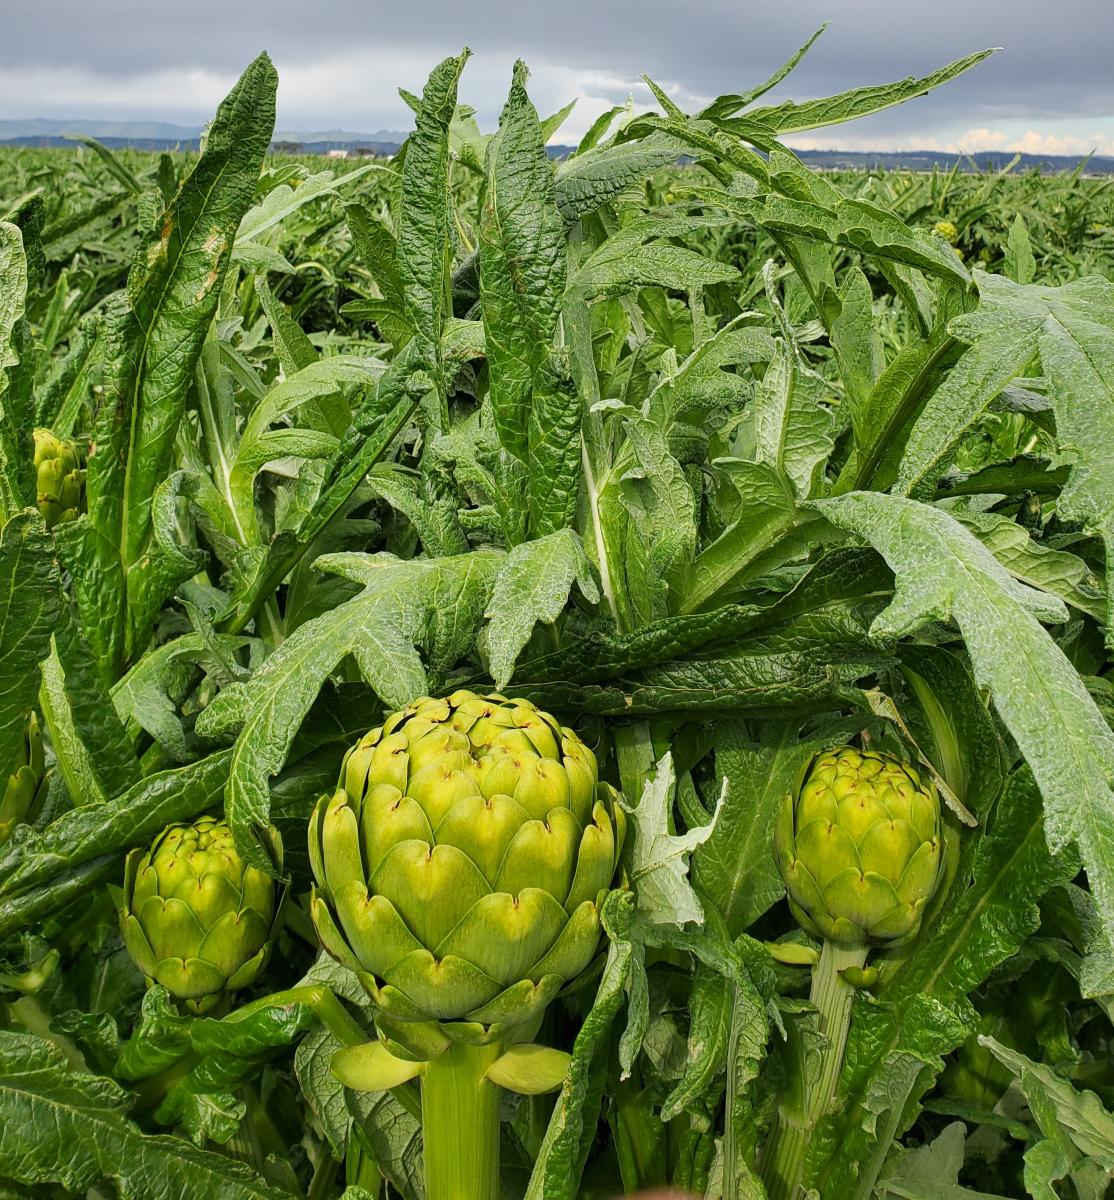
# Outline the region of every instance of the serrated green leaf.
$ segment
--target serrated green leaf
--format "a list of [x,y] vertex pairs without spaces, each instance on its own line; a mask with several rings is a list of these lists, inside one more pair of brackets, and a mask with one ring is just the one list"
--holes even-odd
[[805,500],[817,489],[820,475],[834,444],[832,433],[834,423],[830,412],[818,402],[825,390],[824,382],[797,361],[785,342],[778,339],[775,353],[755,394],[754,411],[757,461],[766,463],[791,480],[798,497]]
[[679,835],[669,832],[675,779],[672,756],[668,752],[657,764],[652,778],[646,784],[637,807],[624,806],[631,815],[632,839],[628,868],[636,896],[639,919],[651,924],[681,927],[689,923],[704,924],[704,909],[688,878],[691,854],[712,836],[723,809],[725,789],[709,822]]
[[566,275],[564,226],[556,206],[553,170],[546,154],[536,112],[527,95],[525,66],[519,61],[498,130],[487,148],[483,218],[480,231],[479,276],[492,409],[500,441],[509,452],[525,461],[529,453],[532,398],[538,375],[552,347]]
[[28,271],[21,230],[16,224],[0,221],[0,520],[6,520],[33,500],[30,483],[27,447],[31,432],[21,408],[20,399],[10,377],[20,360],[17,331],[23,316],[28,283]]
[[728,523],[723,532],[697,555],[688,573],[677,608],[680,613],[692,613],[708,605],[711,600],[730,586],[739,586],[757,576],[769,566],[766,556],[771,549],[788,557],[792,554],[786,542],[793,534],[806,540],[822,533],[810,516],[798,508],[792,484],[786,477],[768,464],[736,459],[723,459],[714,465],[734,490],[738,498],[727,514]]
[[[653,134],[644,139],[603,147],[592,145],[560,164],[557,172],[555,198],[562,217],[569,224],[600,208],[617,194],[632,184],[646,178],[660,168],[674,162],[685,150],[681,144],[664,135]],[[612,110],[617,115],[623,109]]]
[[512,676],[515,662],[538,622],[552,625],[564,609],[576,584],[589,603],[599,603],[599,593],[578,535],[569,528],[535,540],[521,543],[512,549],[498,570],[490,602],[485,613],[488,623],[484,637],[489,669],[497,688],[503,688]]
[[281,770],[299,727],[328,675],[347,654],[352,654],[366,680],[389,708],[398,708],[430,690],[419,647],[426,651],[431,668],[438,675],[448,670],[470,649],[490,595],[502,553],[490,549],[444,559],[401,561],[387,555],[334,554],[318,559],[318,566],[363,585],[361,594],[297,628],[246,682],[233,684],[218,696],[199,720],[198,732],[212,738],[240,729],[232,756],[226,796],[226,813],[243,855],[266,870],[267,853],[255,843],[255,829],[266,827],[270,818],[269,777]]
[[1013,576],[1029,586],[1047,591],[1101,622],[1105,619],[1106,605],[1100,584],[1083,560],[1070,552],[1052,549],[1031,538],[1025,529],[1007,517],[992,513],[981,513],[953,510],[953,514],[960,523],[971,530]]
[[0,1174],[33,1185],[58,1183],[72,1191],[81,1191],[109,1179],[123,1200],[208,1200],[217,1193],[229,1200],[281,1200],[289,1194],[265,1181],[245,1165],[215,1153],[199,1150],[180,1138],[146,1135],[126,1116],[134,1098],[109,1079],[73,1069],[56,1045],[30,1035],[0,1031]]
[[37,511],[24,511],[11,518],[0,529],[0,679],[4,680],[0,696],[0,779],[8,780],[26,736],[28,716],[35,703],[39,687],[39,665],[50,653],[51,636],[61,614],[61,583],[50,538]]
[[[1106,1109],[1093,1091],[1077,1089],[1047,1066],[1033,1061],[1022,1054],[1003,1045],[991,1036],[979,1035],[978,1042],[985,1047],[1017,1077],[1046,1136],[1066,1133],[1082,1155],[1094,1160],[1114,1177],[1114,1116]],[[1049,1103],[1047,1107],[1038,1102],[1043,1099]]]
[[261,202],[244,213],[236,229],[235,240],[237,245],[249,243],[284,220],[306,204],[324,195],[337,191],[347,184],[372,172],[385,169],[380,163],[366,163],[337,178],[331,171],[308,175],[293,187],[285,183],[272,188]]
[[128,335],[133,341],[134,373],[128,378],[123,396],[123,419],[132,425],[129,442],[135,457],[128,462],[123,494],[123,523],[121,549],[128,567],[140,557],[148,536],[150,504],[155,484],[167,475],[168,457],[183,412],[184,394],[215,309],[237,228],[252,198],[262,162],[273,128],[277,74],[264,54],[251,65],[221,106],[209,132],[205,152],[163,218],[156,240],[149,244],[130,278],[128,291],[133,323]]
[[924,77],[909,77],[896,83],[853,89],[835,96],[803,102],[787,101],[780,105],[750,110],[747,115],[750,119],[764,123],[779,134],[794,133],[849,121],[900,104],[947,82],[980,63],[993,53],[993,48],[965,56]]
[[971,345],[922,410],[912,430],[901,461],[896,488],[904,494],[921,495],[941,473],[962,435],[1038,352],[1052,384],[1059,435],[1076,459],[1076,470],[1067,490],[1067,511],[1091,523],[1104,540],[1110,531],[1109,490],[1096,483],[1108,460],[1114,427],[1109,416],[1112,394],[1108,366],[1114,358],[1110,336],[1114,326],[1114,285],[1096,276],[1056,287],[1038,285],[1018,286],[1005,277],[976,272],[980,307],[951,321],[950,335]]
[[470,53],[466,48],[459,56],[445,59],[432,72],[425,89],[415,129],[408,140],[402,171],[403,203],[398,222],[397,244],[399,276],[407,322],[412,330],[418,364],[428,373],[439,395],[444,402],[440,341],[444,321],[453,314],[446,308],[451,270],[450,216],[452,201],[449,191],[450,151],[448,131],[456,109],[457,84]]

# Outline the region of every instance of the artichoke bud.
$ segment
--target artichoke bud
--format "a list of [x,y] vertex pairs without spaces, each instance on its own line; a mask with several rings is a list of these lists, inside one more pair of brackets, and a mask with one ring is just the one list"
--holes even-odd
[[310,909],[323,946],[355,971],[377,1004],[381,1020],[395,1028],[413,1022],[444,1022],[446,1030],[520,1029],[536,1019],[563,985],[584,970],[597,951],[600,935],[599,904],[616,871],[626,821],[614,789],[598,780],[595,757],[574,733],[525,700],[461,691],[445,699],[422,698],[387,719],[348,752],[335,794],[321,798],[309,825],[310,861],[317,882]]
[[[135,849],[127,857],[120,921],[127,949],[149,984],[160,983],[191,1012],[201,1015],[218,1007],[229,993],[251,984],[265,965],[281,911],[282,897],[275,879],[265,871],[243,864],[226,821],[205,815],[191,824],[168,825],[147,850]],[[277,830],[270,827],[264,839],[277,873],[282,870],[282,845]]]
[[943,846],[939,797],[932,781],[922,781],[914,767],[886,754],[841,747],[814,757],[796,795],[785,796],[775,831],[775,850],[793,914],[808,932],[844,946],[895,945],[917,934],[925,907],[935,891],[941,874]]
[[59,439],[47,429],[37,429],[33,431],[34,445],[34,464],[36,471],[37,506],[48,528],[76,519],[81,510],[82,494],[84,476],[76,444],[70,439]]
[[19,743],[16,757],[0,794],[0,846],[7,841],[16,825],[25,820],[39,795],[45,779],[45,766],[43,741],[35,712],[29,712],[24,733]]

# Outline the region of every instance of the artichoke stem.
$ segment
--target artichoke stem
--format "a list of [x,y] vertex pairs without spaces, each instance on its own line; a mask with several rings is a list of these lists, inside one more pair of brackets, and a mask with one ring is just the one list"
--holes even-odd
[[346,1183],[362,1188],[372,1196],[379,1196],[383,1178],[374,1159],[353,1139],[346,1160]]
[[421,1080],[423,1141],[426,1200],[499,1200],[500,1111],[500,1088],[485,1079],[486,1070],[504,1053],[500,1043],[479,1046],[455,1040],[447,1050],[426,1063]]
[[820,958],[813,968],[810,1002],[817,1010],[818,1029],[824,1038],[823,1049],[810,1055],[806,1052],[796,1055],[795,1068],[804,1078],[789,1080],[788,1091],[794,1101],[780,1105],[777,1122],[763,1158],[762,1173],[770,1200],[795,1200],[803,1175],[807,1148],[817,1124],[832,1108],[844,1057],[855,990],[843,980],[841,973],[850,968],[862,968],[869,952],[866,946],[844,946],[825,940]]
[[303,985],[266,995],[241,1007],[232,1016],[232,1020],[240,1021],[260,1010],[299,1004],[309,1007],[323,1024],[342,1046],[359,1045],[367,1040],[367,1035],[349,1014],[333,992],[322,984]]

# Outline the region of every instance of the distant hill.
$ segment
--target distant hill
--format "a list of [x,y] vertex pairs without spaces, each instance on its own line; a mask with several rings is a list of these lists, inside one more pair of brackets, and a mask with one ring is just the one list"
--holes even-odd
[[[25,120],[0,120],[0,145],[72,148],[76,137],[87,136],[95,138],[110,148],[129,148],[150,150],[197,149],[203,129],[201,125],[188,126],[159,122],[137,121],[111,121],[91,119],[29,119]],[[274,136],[274,144],[283,148],[297,146],[302,153],[326,153],[331,150],[353,150],[360,148],[375,154],[393,155],[407,136],[405,132],[385,130],[367,134],[338,129],[325,131],[277,130]]]
[[1114,157],[1070,155],[1065,156],[1049,155],[1016,154],[1000,151],[980,151],[965,155],[933,151],[869,152],[830,150],[802,150],[796,152],[802,160],[817,168],[832,170],[866,170],[875,169],[921,171],[937,169],[950,170],[958,163],[961,170],[998,171],[1006,167],[1017,157],[1016,171],[1027,171],[1035,168],[1047,172],[1068,172],[1076,170],[1082,161],[1086,163],[1086,174],[1114,175]]
[[[158,122],[75,119],[62,120],[30,119],[26,120],[0,120],[0,145],[72,147],[76,136],[93,136],[109,147],[149,150],[197,149],[203,127]],[[933,151],[868,152],[831,150],[806,150],[797,152],[804,161],[822,170],[862,170],[879,169],[921,171],[961,169],[998,171],[1007,166],[1016,156],[1003,151],[982,151],[967,155]],[[323,131],[276,131],[272,145],[276,151],[320,155],[341,151],[351,154],[393,155],[408,134],[399,131],[381,130],[368,134],[338,129]],[[1084,160],[1087,174],[1114,175],[1114,157],[1019,155],[1016,170],[1038,169],[1045,172],[1075,171]],[[565,158],[574,148],[563,144],[546,147],[550,158]]]
[[397,147],[404,141],[409,133],[390,130],[380,130],[374,133],[357,133],[340,130],[307,132],[277,131],[274,140],[284,140],[305,143],[334,143],[339,146],[373,143],[393,144]]
[[42,140],[66,142],[66,135],[76,136],[83,134],[104,141],[111,140],[122,143],[159,142],[170,146],[197,140],[202,131],[202,126],[186,126],[150,121],[118,121],[87,119],[30,119],[26,120],[0,120],[0,140],[20,144],[42,144]]

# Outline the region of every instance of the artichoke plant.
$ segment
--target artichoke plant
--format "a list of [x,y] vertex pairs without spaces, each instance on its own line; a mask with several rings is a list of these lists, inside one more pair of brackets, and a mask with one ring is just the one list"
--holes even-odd
[[805,1087],[784,1099],[762,1163],[763,1177],[770,1200],[783,1200],[798,1194],[811,1132],[831,1108],[844,1057],[855,987],[870,981],[875,972],[863,970],[870,946],[896,946],[919,932],[925,908],[939,884],[943,862],[940,802],[936,787],[909,764],[883,753],[840,747],[813,758],[796,793],[783,798],[773,844],[792,912],[805,930],[823,939],[822,951],[812,970],[811,1000],[823,1040],[819,1051],[802,1057],[795,1068]]
[[338,1054],[333,1067],[345,1082],[372,1090],[421,1074],[427,1194],[431,1200],[489,1197],[498,1180],[498,1083],[522,1091],[546,1091],[562,1078],[568,1056],[523,1044],[558,991],[587,967],[600,941],[600,905],[616,871],[625,822],[614,788],[598,779],[595,756],[573,731],[524,700],[459,691],[445,699],[421,698],[371,731],[345,756],[336,792],[318,802],[309,830],[310,859],[317,882],[311,901],[313,920],[325,949],[355,972],[377,1004],[381,1043]]
[[778,859],[794,916],[809,932],[844,946],[894,944],[913,936],[919,929],[924,908],[935,890],[942,862],[940,803],[934,783],[923,783],[915,768],[885,754],[843,747],[815,757],[797,796],[785,797],[774,837]]
[[76,445],[71,439],[59,439],[49,429],[34,429],[34,463],[37,479],[37,506],[48,528],[76,519],[81,509],[84,474]]
[[34,712],[28,715],[24,735],[20,742],[18,756],[0,796],[0,846],[8,840],[15,826],[26,818],[38,795],[44,780],[44,751],[42,738],[36,716]]
[[[281,906],[274,877],[259,869],[245,864],[236,850],[229,825],[213,816],[203,816],[191,824],[172,824],[158,835],[148,850],[134,849],[127,858],[120,920],[125,943],[134,961],[150,983],[160,983],[193,1014],[204,1014],[221,1006],[228,994],[253,982],[265,965]],[[270,827],[265,840],[277,873],[282,868],[282,847],[278,831]]]

